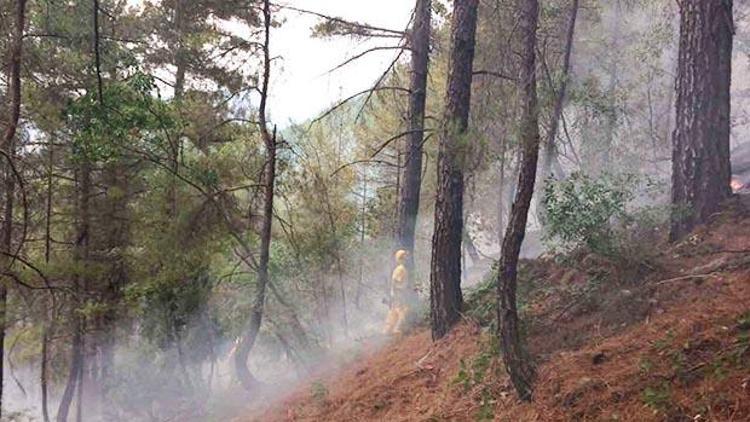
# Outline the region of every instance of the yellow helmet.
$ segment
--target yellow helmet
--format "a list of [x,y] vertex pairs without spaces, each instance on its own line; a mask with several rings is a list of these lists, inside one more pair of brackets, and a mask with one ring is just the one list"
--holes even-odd
[[395,252],[395,259],[397,263],[404,263],[408,255],[408,251],[403,249],[399,249],[399,250]]

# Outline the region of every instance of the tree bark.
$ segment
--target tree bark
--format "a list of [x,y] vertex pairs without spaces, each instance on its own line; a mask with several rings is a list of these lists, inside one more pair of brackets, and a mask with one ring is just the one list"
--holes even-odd
[[[567,90],[570,76],[570,66],[577,18],[579,6],[579,0],[572,0],[569,23],[566,35],[566,40],[562,71],[562,78],[559,89],[556,94],[555,102],[549,128],[544,146],[544,151],[540,179],[543,183],[552,173],[553,163],[556,163],[556,167],[559,167],[557,146],[556,140],[559,129],[559,125],[567,94]],[[563,173],[555,175],[555,177],[564,177]]]
[[422,164],[422,148],[424,137],[424,127],[431,28],[431,0],[417,0],[414,15],[414,23],[409,36],[409,45],[412,51],[411,60],[411,77],[410,82],[408,142],[403,177],[403,184],[400,194],[398,226],[398,238],[399,248],[408,250],[407,267],[413,274],[413,254],[415,243],[415,232],[420,200]]
[[672,191],[672,203],[675,209],[672,216],[670,238],[675,242],[686,235],[697,225],[707,222],[710,216],[719,210],[722,202],[731,196],[730,181],[730,94],[732,47],[734,29],[733,22],[732,0],[713,1],[691,0],[678,1],[680,8],[680,35],[676,94],[676,126],[673,134]]
[[461,278],[461,250],[463,227],[463,214],[464,166],[468,153],[467,129],[469,116],[478,6],[478,0],[455,0],[452,18],[451,49],[445,108],[439,141],[437,189],[434,232],[432,242],[432,250],[430,284],[431,292],[431,322],[433,339],[438,339],[444,336],[459,318],[463,300],[460,286]]
[[78,312],[82,302],[82,295],[86,292],[87,284],[86,266],[89,261],[91,177],[91,166],[87,157],[82,157],[82,162],[79,168],[80,179],[76,213],[78,220],[73,258],[76,264],[76,268],[84,267],[84,274],[77,275],[73,288],[74,297],[70,312],[70,319],[73,335],[71,349],[71,358],[68,379],[58,408],[57,417],[57,422],[66,422],[68,417],[76,388],[82,388],[79,372],[83,370],[84,356],[84,319]]
[[525,234],[529,211],[535,183],[540,141],[538,118],[538,104],[536,86],[536,34],[539,10],[537,0],[519,0],[519,9],[520,13],[519,26],[522,38],[523,60],[519,79],[522,85],[521,134],[522,148],[522,159],[516,196],[513,203],[509,222],[503,242],[499,269],[497,277],[499,336],[506,369],[520,398],[526,401],[531,400],[533,389],[532,383],[535,376],[534,368],[523,348],[519,332],[516,298],[517,270],[519,255]]
[[[44,422],[49,422],[50,418],[49,413],[48,382],[49,378],[48,351],[50,339],[54,329],[53,324],[55,320],[55,312],[57,308],[57,303],[53,292],[50,292],[50,308],[45,316],[46,321],[43,328],[42,339],[41,361],[40,376],[42,418]],[[47,188],[45,206],[45,264],[49,264],[51,255],[51,227],[53,192],[54,148],[53,142],[49,142],[48,149]]]
[[364,283],[365,250],[364,249],[366,229],[367,227],[367,187],[368,179],[367,168],[365,167],[362,173],[363,181],[362,194],[361,192],[362,203],[360,211],[360,240],[359,275],[355,296],[355,307],[359,310],[361,309],[360,304],[360,300]]
[[99,334],[98,339],[94,344],[100,358],[99,365],[99,386],[101,405],[102,420],[111,419],[107,413],[111,411],[110,400],[110,390],[114,382],[115,372],[114,358],[117,329],[116,323],[117,313],[117,305],[121,301],[123,288],[128,284],[128,268],[126,264],[125,251],[129,242],[129,218],[128,214],[129,186],[126,165],[122,157],[118,157],[112,162],[105,165],[107,209],[106,216],[108,223],[107,227],[106,244],[109,270],[101,292],[101,302],[107,306],[107,312],[98,317],[96,330]]
[[260,129],[266,151],[266,159],[264,171],[264,191],[263,218],[260,237],[261,243],[257,271],[257,288],[248,323],[235,355],[235,367],[237,379],[246,390],[251,390],[257,383],[247,365],[249,354],[255,344],[262,323],[268,278],[268,265],[270,257],[271,234],[273,215],[273,205],[276,170],[276,127],[269,133],[266,111],[271,66],[270,47],[271,13],[269,0],[264,0],[263,10],[265,35],[264,36],[264,69],[259,110]]
[[67,422],[73,398],[79,379],[79,371],[82,370],[83,358],[83,337],[81,323],[76,319],[73,326],[74,332],[73,337],[71,354],[72,354],[68,378],[58,409],[56,420],[59,422]]
[[612,51],[611,60],[607,69],[609,76],[609,81],[606,92],[607,103],[605,113],[606,122],[604,128],[604,142],[594,154],[595,158],[595,174],[601,174],[607,172],[610,166],[612,149],[615,144],[618,127],[620,123],[620,117],[618,107],[617,90],[620,85],[621,59],[619,56],[622,42],[622,24],[623,14],[621,1],[616,1],[614,7],[614,18],[612,24],[611,44],[609,46]]
[[41,394],[41,402],[42,420],[45,422],[49,422],[48,397],[48,385],[47,387],[48,379],[48,346],[50,338],[50,331],[49,322],[47,322],[43,330],[42,341],[40,378]]
[[[174,64],[176,68],[174,91],[174,99],[179,105],[182,101],[184,96],[187,65],[186,54],[184,46],[184,0],[176,0],[174,7],[174,17],[173,28],[177,35],[177,44],[175,49]],[[171,170],[171,174],[167,189],[167,218],[171,220],[176,215],[178,210],[177,201],[177,175],[179,171],[180,156],[182,149],[182,133],[177,133],[174,137],[170,137],[169,142],[169,157]]]
[[[78,158],[80,162],[78,167],[76,211],[76,234],[73,257],[77,270],[83,272],[76,275],[72,291],[74,296],[70,312],[70,321],[72,325],[73,335],[71,350],[71,358],[68,379],[59,405],[56,420],[60,422],[67,422],[74,394],[78,388],[77,420],[82,419],[83,377],[85,358],[85,318],[79,311],[84,302],[84,295],[88,292],[89,282],[88,268],[90,261],[91,219],[92,177],[92,166],[91,159],[84,150]],[[92,0],[92,50],[95,68],[97,103],[99,107],[104,107],[103,83],[101,71],[101,61],[99,45],[99,0]]]
[[476,265],[480,261],[480,257],[479,252],[472,238],[468,232],[464,231],[463,241],[464,247],[472,261],[472,265]]
[[173,26],[177,36],[177,42],[174,59],[176,70],[175,75],[174,96],[175,100],[179,101],[183,98],[187,64],[186,61],[186,54],[184,46],[184,35],[183,31],[184,23],[184,0],[176,0],[174,6],[174,17]]
[[[8,80],[7,93],[10,100],[9,115],[1,146],[4,154],[3,160],[4,208],[4,220],[2,226],[2,251],[5,255],[0,258],[0,265],[5,272],[9,271],[12,260],[9,256],[13,254],[12,245],[13,214],[15,187],[15,176],[13,170],[13,163],[15,148],[15,138],[20,117],[21,99],[21,73],[23,38],[25,24],[26,0],[17,0],[15,4],[14,17],[15,25],[8,58]],[[4,346],[6,323],[7,289],[5,282],[0,282],[0,416],[2,412],[2,407],[5,351]]]

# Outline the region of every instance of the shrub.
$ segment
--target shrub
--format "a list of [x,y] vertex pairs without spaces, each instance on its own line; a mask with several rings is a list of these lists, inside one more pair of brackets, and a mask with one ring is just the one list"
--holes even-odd
[[311,396],[318,404],[322,404],[326,402],[328,397],[329,392],[327,388],[323,382],[319,381],[314,381],[311,386]]
[[642,195],[653,195],[657,186],[651,180],[637,177],[631,174],[605,174],[596,178],[580,173],[574,173],[566,180],[547,183],[545,187],[543,201],[545,208],[543,218],[545,233],[544,242],[561,247],[567,251],[585,248],[594,253],[611,259],[644,262],[652,252],[661,235],[661,228],[667,222],[668,211],[660,206],[636,207],[635,202]]
[[596,178],[580,173],[574,173],[568,179],[546,184],[544,192],[544,203],[545,207],[544,220],[546,239],[558,239],[564,247],[573,248],[587,245],[592,251],[605,252],[611,248],[612,223],[614,218],[625,216],[626,205],[633,199],[633,176],[615,176],[607,175]]

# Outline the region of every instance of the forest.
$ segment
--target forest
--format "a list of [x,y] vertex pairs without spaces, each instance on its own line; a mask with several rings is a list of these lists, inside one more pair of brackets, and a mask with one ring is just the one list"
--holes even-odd
[[750,47],[750,1],[729,0],[0,0],[0,416],[1,421],[503,421],[750,421]]

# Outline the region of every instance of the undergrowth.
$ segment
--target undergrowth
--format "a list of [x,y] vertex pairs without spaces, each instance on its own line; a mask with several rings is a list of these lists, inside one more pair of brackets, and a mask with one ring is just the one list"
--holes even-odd
[[[484,327],[496,328],[497,310],[497,263],[495,263],[479,283],[466,294],[465,301],[466,316],[471,318]],[[523,316],[534,295],[543,291],[546,283],[545,265],[539,260],[521,260],[519,266],[517,288],[517,298],[519,313]]]
[[451,382],[457,388],[461,389],[462,393],[471,395],[476,403],[477,408],[474,414],[474,421],[490,421],[494,419],[498,393],[496,381],[502,372],[499,356],[499,347],[495,336],[491,336],[489,341],[484,344],[481,351],[476,355],[467,360],[461,359],[458,372]]
[[648,386],[641,392],[641,401],[655,413],[668,420],[682,420],[688,418],[695,420],[707,420],[708,415],[721,411],[734,403],[726,403],[726,397],[714,394],[702,394],[698,397],[694,397],[690,408],[685,408],[676,401],[674,394],[675,388],[685,388],[702,381],[723,382],[727,377],[739,370],[747,370],[750,366],[750,310],[738,316],[733,327],[723,326],[719,327],[719,333],[725,333],[718,338],[701,336],[685,340],[680,338],[674,330],[667,330],[663,337],[652,342],[649,354],[641,358],[639,365],[640,376]]

